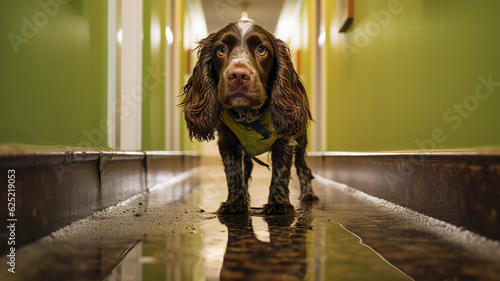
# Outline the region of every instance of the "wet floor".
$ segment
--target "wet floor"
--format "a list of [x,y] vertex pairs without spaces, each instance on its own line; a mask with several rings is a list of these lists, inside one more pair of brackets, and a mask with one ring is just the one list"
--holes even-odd
[[314,206],[302,206],[298,200],[299,190],[297,178],[291,181],[291,199],[297,210],[295,216],[264,216],[261,209],[267,200],[270,171],[256,166],[250,188],[252,210],[249,215],[219,216],[214,213],[226,196],[225,176],[220,165],[209,165],[157,187],[153,191],[134,198],[120,205],[78,222],[19,250],[17,254],[16,274],[7,273],[5,258],[0,259],[2,270],[0,280],[104,280],[108,281],[173,280],[500,280],[500,247],[498,243],[415,213],[368,197],[339,184],[322,179],[313,180],[313,187],[322,200]]

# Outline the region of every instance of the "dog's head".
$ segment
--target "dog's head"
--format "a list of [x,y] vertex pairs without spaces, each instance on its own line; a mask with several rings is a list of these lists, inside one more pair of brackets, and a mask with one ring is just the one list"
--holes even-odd
[[269,99],[272,110],[272,118],[277,138],[295,138],[300,136],[305,132],[308,122],[312,119],[305,90],[300,78],[293,67],[288,47],[283,41],[276,38],[263,28],[251,21],[237,21],[211,34],[200,42],[198,48],[198,60],[194,68],[192,75],[183,89],[184,99],[181,104],[184,108],[184,114],[190,137],[199,140],[210,140],[214,138],[214,134],[224,108],[234,108],[240,110],[255,110],[261,108]]

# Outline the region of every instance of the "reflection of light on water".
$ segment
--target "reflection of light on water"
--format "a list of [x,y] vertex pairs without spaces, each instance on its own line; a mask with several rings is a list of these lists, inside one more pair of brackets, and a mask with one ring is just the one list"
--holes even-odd
[[[173,233],[164,236],[147,238],[128,251],[124,259],[104,281],[131,280],[140,280],[144,277],[153,274],[167,274],[171,280],[182,280],[177,278],[179,272],[186,272],[186,278],[203,278],[207,280],[214,280],[220,276],[222,269],[228,241],[228,229],[215,217],[208,219],[198,227],[189,227],[189,232]],[[313,231],[308,231],[308,242],[301,245],[307,248],[308,256],[303,258],[308,262],[306,279],[320,279],[331,277],[333,273],[337,276],[355,276],[362,279],[370,276],[378,276],[373,280],[414,280],[409,276],[401,271],[368,245],[364,244],[360,237],[346,228],[342,225],[333,223],[324,224],[320,222],[313,222]],[[261,216],[251,216],[253,232],[257,239],[265,243],[270,243],[269,247],[277,247],[270,242],[270,235],[267,222]],[[301,240],[294,241],[282,241],[278,243],[293,243],[300,246]],[[294,232],[296,222],[291,226],[290,231]],[[355,269],[364,268],[362,272]],[[242,250],[253,251],[249,249],[242,248]],[[342,264],[342,267],[332,266]],[[255,243],[262,245],[259,241]],[[244,235],[241,239],[246,239]],[[300,259],[300,255],[295,258]]]
[[128,280],[142,280],[142,260],[145,258],[153,258],[151,257],[142,257],[142,242],[140,242],[135,245],[131,245],[132,249],[130,249],[123,260],[120,263],[104,280],[105,281]]
[[264,221],[263,217],[257,217],[253,216],[251,217],[254,233],[257,239],[263,242],[270,242],[270,235],[267,223]]
[[215,218],[210,220],[203,224],[200,231],[202,236],[202,243],[203,247],[201,255],[204,262],[204,275],[207,277],[211,277],[218,276],[220,274],[228,240],[227,228],[218,221],[219,220]]

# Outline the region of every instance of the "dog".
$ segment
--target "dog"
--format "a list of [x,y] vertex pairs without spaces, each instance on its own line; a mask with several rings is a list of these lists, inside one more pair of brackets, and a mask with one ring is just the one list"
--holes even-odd
[[225,171],[228,188],[228,197],[218,210],[219,214],[249,213],[250,198],[248,191],[248,184],[253,166],[252,159],[263,165],[255,156],[271,150],[272,176],[268,201],[263,210],[265,214],[284,214],[293,213],[295,209],[290,202],[288,189],[293,158],[295,153],[295,164],[300,181],[301,190],[300,198],[303,203],[319,200],[311,186],[312,174],[304,159],[307,142],[306,129],[312,117],[307,96],[301,79],[294,69],[289,48],[285,43],[252,21],[240,20],[229,24],[200,41],[197,48],[198,58],[192,75],[182,90],[183,101],[181,103],[190,138],[194,138],[199,141],[213,140],[218,132],[218,145]]

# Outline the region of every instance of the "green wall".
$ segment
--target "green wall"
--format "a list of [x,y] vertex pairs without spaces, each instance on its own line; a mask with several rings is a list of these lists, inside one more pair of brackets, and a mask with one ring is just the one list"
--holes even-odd
[[[300,21],[301,30],[293,33],[292,36],[299,36],[300,50],[295,52],[293,50],[293,46],[291,46],[292,50],[292,56],[297,56],[297,65],[293,65],[303,81],[308,97],[311,110],[314,110],[313,93],[313,83],[315,83],[312,71],[316,64],[313,54],[313,48],[315,48],[316,39],[312,30],[315,24],[316,19],[314,14],[315,4],[313,0],[303,0],[301,10],[299,21]],[[309,146],[310,147],[312,135],[312,127],[315,123],[311,123],[308,127],[307,135]],[[313,114],[314,119],[318,118],[320,117]]]
[[143,82],[142,119],[142,149],[147,150],[165,150],[165,137],[166,123],[165,114],[166,92],[165,77],[158,75],[166,72],[166,64],[165,57],[167,44],[165,34],[166,26],[166,2],[163,0],[144,0],[143,13],[143,29],[144,33],[143,48]]
[[107,19],[108,5],[107,1],[95,0],[68,1],[64,0],[1,0],[0,6],[0,144],[16,144],[107,147]]
[[327,110],[327,150],[342,151],[368,151],[475,148],[500,147],[500,1],[492,0],[429,0],[423,1],[397,0],[355,0],[354,21],[346,33],[337,33],[336,12],[336,1],[323,0],[322,5],[326,12],[325,27]]
[[[191,25],[187,7],[186,5],[186,1],[181,1],[181,6],[182,16],[180,20],[182,26],[180,30],[183,30],[180,48],[181,48],[180,61],[179,72],[180,70],[180,84],[179,95],[183,94],[182,93],[182,89],[189,79],[197,59],[194,59],[198,51],[189,49],[186,49],[185,45],[190,45],[185,43],[185,41],[190,42],[197,41],[185,36],[190,33]],[[194,139],[190,140],[189,135],[183,113],[181,107],[180,116],[180,149],[183,151],[201,151],[201,147],[200,142]],[[179,103],[183,100],[184,96],[179,96]],[[191,65],[187,65],[189,60]],[[190,60],[187,56],[191,56]]]

